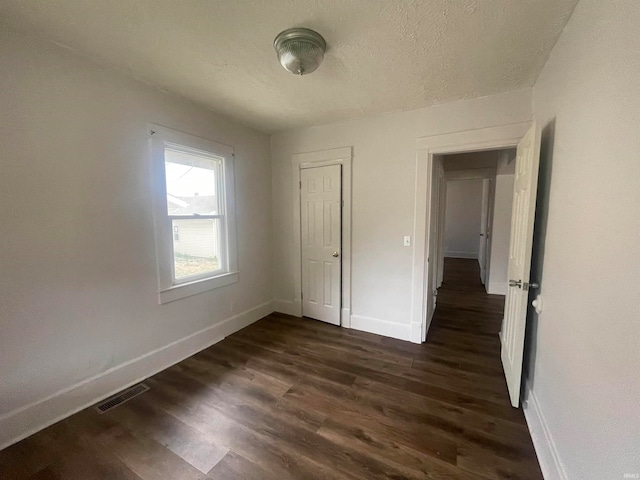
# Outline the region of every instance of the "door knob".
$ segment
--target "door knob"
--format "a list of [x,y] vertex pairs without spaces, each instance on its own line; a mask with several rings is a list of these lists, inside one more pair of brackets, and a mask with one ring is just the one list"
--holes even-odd
[[509,286],[512,287],[516,287],[521,288],[522,286],[522,280],[514,281],[516,280],[509,280]]
[[333,252],[332,256],[334,257],[338,257],[339,255],[339,253],[337,252]]

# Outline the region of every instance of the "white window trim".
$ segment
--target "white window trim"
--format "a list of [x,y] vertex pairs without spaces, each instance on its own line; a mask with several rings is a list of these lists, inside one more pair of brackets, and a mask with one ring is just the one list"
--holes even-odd
[[[162,304],[232,284],[237,282],[239,277],[237,253],[234,165],[234,151],[232,147],[157,125],[149,123],[149,137],[153,190],[153,202],[158,289],[158,302]],[[226,224],[223,229],[226,239],[225,263],[227,267],[225,271],[201,278],[196,277],[182,282],[174,282],[173,267],[173,228],[167,212],[164,150],[167,143],[179,145],[211,153],[223,159],[225,206],[225,216]]]

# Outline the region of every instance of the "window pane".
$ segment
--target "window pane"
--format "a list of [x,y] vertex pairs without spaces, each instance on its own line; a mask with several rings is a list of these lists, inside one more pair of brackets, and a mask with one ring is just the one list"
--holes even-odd
[[218,176],[221,169],[221,159],[212,156],[200,155],[183,151],[169,147],[165,147],[165,167],[167,194],[167,207],[169,215],[216,215],[221,212],[219,195],[223,192],[217,192]]
[[194,275],[201,275],[206,273],[219,271],[223,269],[221,244],[222,234],[221,227],[223,219],[176,219],[172,220],[173,229],[174,265],[175,279],[180,279]]

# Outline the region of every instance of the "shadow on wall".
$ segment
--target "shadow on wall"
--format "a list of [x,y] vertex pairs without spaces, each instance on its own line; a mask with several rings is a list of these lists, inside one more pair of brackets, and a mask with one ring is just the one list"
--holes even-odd
[[[540,163],[537,190],[537,198],[532,253],[530,281],[540,283],[540,290],[529,290],[526,330],[525,337],[523,374],[532,389],[533,386],[535,361],[537,346],[538,315],[531,303],[539,293],[542,294],[544,287],[542,283],[545,244],[549,207],[549,202],[555,135],[555,117],[542,129],[541,140]],[[526,398],[526,393],[522,398]]]

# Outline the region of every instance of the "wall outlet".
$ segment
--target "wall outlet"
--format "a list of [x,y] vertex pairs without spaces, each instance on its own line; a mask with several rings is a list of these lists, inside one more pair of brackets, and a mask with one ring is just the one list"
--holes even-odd
[[236,303],[234,302],[230,302],[230,310],[232,313],[235,312],[236,308]]
[[404,240],[403,244],[406,248],[407,247],[411,245],[411,237],[409,236],[404,236]]

